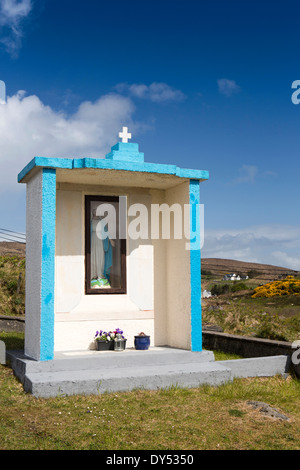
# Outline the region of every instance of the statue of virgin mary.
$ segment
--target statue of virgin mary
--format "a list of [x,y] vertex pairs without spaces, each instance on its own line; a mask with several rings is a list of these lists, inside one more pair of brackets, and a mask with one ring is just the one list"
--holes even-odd
[[[96,215],[96,211],[93,211],[91,223],[91,280],[95,287],[110,287],[109,281],[110,275],[110,270],[112,266],[112,243],[108,235],[107,226],[103,224],[100,217]],[[100,280],[100,284],[97,282],[93,282],[93,280]]]

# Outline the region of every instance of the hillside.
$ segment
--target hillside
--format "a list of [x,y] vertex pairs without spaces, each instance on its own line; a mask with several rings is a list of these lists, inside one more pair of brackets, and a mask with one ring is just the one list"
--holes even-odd
[[[229,273],[239,273],[245,275],[250,271],[254,271],[258,274],[254,277],[264,280],[275,279],[282,276],[300,274],[300,272],[292,270],[288,268],[275,266],[271,265],[225,259],[215,258],[203,258],[201,261],[202,267],[202,271],[217,275],[223,275]],[[25,257],[26,249],[26,244],[15,242],[0,242],[0,256],[18,256]]]
[[[225,273],[235,272],[240,274],[255,273],[254,278],[244,281],[245,290],[230,292],[224,295],[218,295],[202,300],[203,310],[203,323],[206,328],[218,328],[228,333],[252,335],[274,339],[283,339],[289,341],[299,337],[300,327],[300,296],[286,296],[269,299],[265,298],[255,299],[251,297],[254,287],[280,277],[285,277],[289,274],[297,274],[288,268],[224,259],[202,259],[202,289],[212,290],[212,286],[226,284],[221,279]],[[25,244],[1,242],[0,247],[0,316],[23,316],[25,312]],[[212,273],[206,276],[205,273]]]
[[275,266],[266,264],[255,263],[249,262],[239,261],[227,259],[211,258],[203,258],[201,261],[201,268],[202,272],[206,274],[210,273],[216,275],[224,275],[229,273],[233,273],[245,275],[251,271],[255,273],[255,277],[262,280],[270,280],[277,279],[283,276],[284,277],[288,275],[296,275],[300,272],[292,270],[288,268]]
[[15,242],[0,242],[0,256],[18,256],[25,257],[26,245],[27,244]]
[[11,316],[15,315],[20,316],[25,313],[25,257],[18,254],[10,255],[12,254],[6,254],[6,256],[0,256],[0,316],[5,315]]

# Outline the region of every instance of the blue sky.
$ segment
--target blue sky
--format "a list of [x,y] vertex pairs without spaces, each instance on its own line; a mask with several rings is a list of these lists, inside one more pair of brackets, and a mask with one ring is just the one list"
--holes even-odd
[[209,170],[211,178],[201,186],[201,201],[205,206],[205,238],[202,257],[219,257],[266,263],[300,269],[299,176],[300,172],[299,147],[300,106],[292,103],[292,82],[300,78],[299,52],[300,34],[299,21],[300,7],[298,1],[234,1],[230,0],[202,1],[116,1],[106,2],[91,0],[0,0],[0,79],[6,83],[7,103],[0,106],[0,219],[2,228],[25,232],[25,188],[16,182],[17,174],[34,155],[66,157],[95,156],[103,157],[117,140],[122,125],[127,125],[148,162],[171,163],[182,167]]

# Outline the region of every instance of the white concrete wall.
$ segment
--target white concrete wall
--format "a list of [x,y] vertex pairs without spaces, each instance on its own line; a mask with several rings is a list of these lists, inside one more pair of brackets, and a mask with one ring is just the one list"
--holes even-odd
[[55,308],[56,312],[71,312],[79,303],[84,292],[84,261],[83,240],[84,236],[83,231],[83,216],[82,193],[79,191],[71,191],[57,190],[56,230],[56,303]]
[[[154,304],[155,320],[154,324],[155,334],[155,345],[159,346],[168,345],[168,325],[167,302],[167,261],[166,257],[167,249],[167,240],[159,239],[153,239],[152,242],[154,250]],[[165,202],[165,191],[161,190],[151,190],[152,204],[161,204]]]
[[[174,239],[174,232],[172,228],[175,219],[171,215],[171,239],[165,240],[161,238],[158,240],[153,240],[154,252],[154,300],[155,322],[155,337],[156,345],[166,345],[178,348],[187,349],[191,349],[191,302],[190,279],[190,252],[185,249],[184,227],[182,226],[183,239]],[[186,182],[165,191],[155,190],[151,191],[153,204],[160,204],[167,203],[170,207],[174,204],[179,204],[184,215],[184,204],[189,204],[189,183]],[[187,223],[189,227],[189,216]]]
[[55,325],[55,351],[65,351],[94,349],[95,347],[94,336],[97,330],[112,331],[118,328],[122,329],[127,339],[126,347],[130,348],[134,347],[134,336],[143,331],[147,332],[151,337],[151,346],[154,346],[154,322],[153,318],[145,318],[137,319],[133,318],[125,319],[121,319],[119,314],[117,318],[108,320],[100,319],[96,321],[94,320],[85,320],[66,322],[58,321]]
[[26,315],[25,328],[25,354],[35,359],[39,359],[40,355],[41,323],[41,275],[42,223],[42,196],[43,174],[41,169],[30,179],[27,185],[26,196],[26,231],[27,235],[26,252],[26,285],[25,308]]
[[[151,335],[151,345],[166,345],[186,349],[191,348],[191,303],[190,280],[190,252],[185,249],[186,239],[156,240],[127,240],[127,294],[105,295],[84,295],[84,194],[107,195],[127,195],[128,204],[143,203],[148,207],[149,213],[151,204],[180,204],[184,215],[184,204],[189,204],[189,183],[185,182],[166,190],[144,190],[132,188],[121,188],[88,192],[81,187],[77,191],[75,184],[67,189],[58,189],[57,194],[57,215],[56,278],[55,350],[85,350],[94,346],[93,340],[96,330],[112,330],[116,328],[123,329],[128,340],[127,346],[132,348],[134,336],[141,331]],[[151,233],[151,222],[148,218],[149,235]]]
[[[185,247],[187,240],[184,236],[184,228],[182,225],[182,239],[175,239],[172,237],[167,244],[166,257],[167,283],[166,281],[167,303],[167,319],[168,345],[178,348],[187,349],[191,349],[191,295],[190,262],[190,251],[186,250]],[[175,204],[180,204],[182,211],[182,217],[184,217],[184,205],[189,203],[189,181],[178,185],[166,191],[166,201],[169,206]],[[189,210],[186,215],[188,216],[187,224],[189,228]]]
[[141,202],[150,208],[151,200],[148,190],[138,190],[132,187],[129,192],[121,187],[114,190],[86,191],[73,185],[70,189],[57,189],[56,263],[55,334],[55,351],[63,350],[86,349],[93,347],[93,340],[96,330],[105,329],[112,330],[116,328],[123,329],[128,340],[127,346],[133,346],[133,337],[141,331],[151,335],[151,340],[154,345],[153,280],[153,247],[151,242],[143,240],[127,240],[127,294],[85,295],[84,202],[85,195],[127,195],[129,204]]
[[[141,310],[153,310],[154,306],[153,267],[153,246],[150,239],[147,240],[139,238],[135,240],[129,237],[127,243],[128,252],[127,261],[128,269],[127,282],[128,294],[133,303]],[[132,207],[137,204],[142,204],[147,210],[147,212],[137,213],[136,217],[128,217],[128,224],[134,220],[139,220],[145,227],[148,226],[148,234],[150,238],[151,222],[151,194],[132,193],[128,195],[128,206]],[[136,231],[140,231],[139,226]]]

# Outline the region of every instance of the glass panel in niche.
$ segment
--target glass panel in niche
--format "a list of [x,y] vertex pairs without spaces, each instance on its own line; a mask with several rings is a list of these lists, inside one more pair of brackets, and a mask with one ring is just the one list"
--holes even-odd
[[112,200],[91,200],[90,205],[90,285],[87,287],[95,291],[98,290],[122,289],[124,283],[122,279],[122,242],[119,237],[119,201],[117,197]]

